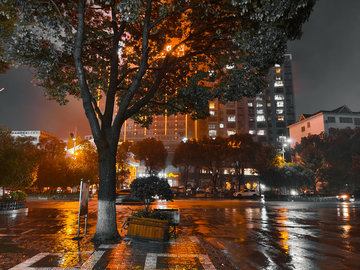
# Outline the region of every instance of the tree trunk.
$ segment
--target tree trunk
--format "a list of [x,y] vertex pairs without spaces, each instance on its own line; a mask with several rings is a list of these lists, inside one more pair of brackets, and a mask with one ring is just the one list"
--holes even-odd
[[117,143],[103,145],[98,145],[99,163],[99,180],[98,203],[98,212],[96,230],[93,240],[95,242],[105,243],[118,241],[121,238],[117,229],[116,208],[115,200],[116,198],[116,155]]

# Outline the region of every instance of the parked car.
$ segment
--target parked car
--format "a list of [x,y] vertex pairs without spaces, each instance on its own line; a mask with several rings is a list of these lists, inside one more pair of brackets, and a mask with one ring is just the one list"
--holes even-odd
[[131,189],[121,189],[116,191],[116,204],[119,204],[133,202],[142,202],[139,199],[131,197]]
[[178,188],[179,194],[185,194],[185,187],[183,186],[179,186]]
[[346,202],[344,201],[353,202],[355,201],[355,197],[354,194],[342,192],[341,194],[340,192],[340,194],[336,196],[337,200],[341,201],[339,202]]
[[174,197],[181,195],[180,194],[179,189],[178,191],[178,187],[171,187],[171,190]]
[[238,192],[236,192],[232,195],[237,198],[241,198],[245,197],[248,198],[250,197],[255,198],[260,197],[260,194],[258,190],[248,189],[244,189],[246,190],[242,190]]

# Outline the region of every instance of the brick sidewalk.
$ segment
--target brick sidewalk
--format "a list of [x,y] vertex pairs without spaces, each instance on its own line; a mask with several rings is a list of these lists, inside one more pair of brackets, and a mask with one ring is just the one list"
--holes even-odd
[[[125,237],[119,244],[105,245],[101,245],[93,250],[74,252],[55,253],[47,252],[41,252],[21,263],[9,269],[11,270],[58,269],[91,269],[95,270],[112,269],[142,269],[146,270],[155,269],[202,269],[206,270],[221,269],[236,269],[228,261],[224,255],[213,247],[201,237],[193,236],[189,236],[181,231],[176,237],[173,237],[167,242],[144,241]],[[88,235],[80,241],[80,245],[89,247],[89,245],[84,243],[92,237]]]

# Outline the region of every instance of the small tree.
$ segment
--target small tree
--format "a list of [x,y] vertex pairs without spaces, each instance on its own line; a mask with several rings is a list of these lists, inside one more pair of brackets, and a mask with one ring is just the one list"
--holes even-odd
[[181,141],[176,148],[173,157],[172,161],[172,165],[176,168],[180,166],[183,166],[184,170],[183,171],[185,175],[184,176],[184,183],[185,189],[187,188],[188,180],[188,176],[191,169],[198,166],[199,162],[200,154],[200,150],[198,142],[196,140],[192,140],[190,139],[185,142]]
[[291,188],[297,190],[299,190],[305,187],[307,187],[311,186],[314,181],[314,173],[300,164],[292,163],[287,163],[280,170],[284,181],[283,185],[285,186],[287,190]]
[[19,137],[15,139],[11,135],[11,129],[4,127],[0,127],[0,187],[19,188],[25,188],[30,186],[36,179],[37,174],[36,173],[39,161],[39,152],[35,145],[33,145],[32,140],[34,138],[24,137]]
[[154,174],[162,169],[166,168],[166,161],[168,154],[162,142],[157,140],[154,138],[147,138],[143,140],[136,143],[131,148],[131,150],[134,154],[136,159],[143,160],[147,171],[150,175],[154,175]]
[[[264,181],[268,185],[272,187],[280,187],[282,183],[282,176],[280,170],[280,168],[284,166],[285,162],[279,154],[274,148],[273,146],[269,145],[267,146],[262,146],[257,153],[256,158],[254,165],[254,169],[259,175],[260,179]],[[259,185],[260,187],[260,182]]]
[[139,199],[145,203],[145,207],[147,212],[149,212],[150,203],[152,198],[157,195],[163,199],[169,200],[173,199],[171,188],[166,179],[151,175],[151,176],[143,178],[138,178],[133,181],[130,185],[131,191],[131,196]]
[[45,137],[40,139],[38,145],[37,145],[40,150],[40,155],[41,161],[38,168],[38,173],[37,178],[34,184],[37,188],[41,190],[45,187],[50,187],[54,189],[61,186],[62,188],[65,184],[68,166],[65,160],[66,151],[65,153],[65,143],[55,137]]
[[[218,178],[220,178],[222,173],[222,169],[227,165],[227,159],[229,152],[229,147],[227,139],[220,137],[216,137],[215,139],[204,137],[198,141],[199,145],[199,154],[200,152],[199,165],[202,167],[207,169],[211,175],[212,184],[214,188],[217,187],[217,182]],[[221,188],[223,183],[220,183]]]
[[244,133],[240,134],[231,135],[228,139],[230,148],[229,149],[228,161],[235,169],[238,181],[239,187],[244,183],[244,172],[245,168],[250,168],[253,164],[255,162],[257,153],[261,147],[261,144],[253,141],[253,137],[250,134]]

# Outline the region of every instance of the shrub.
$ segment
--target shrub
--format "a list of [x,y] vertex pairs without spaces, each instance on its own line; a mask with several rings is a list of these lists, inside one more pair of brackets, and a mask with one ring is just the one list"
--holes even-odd
[[149,209],[149,203],[153,197],[158,196],[163,199],[168,200],[173,200],[173,195],[170,186],[165,178],[162,179],[156,176],[150,176],[145,178],[138,178],[133,181],[130,186],[131,190],[131,196],[137,198],[145,203],[146,211],[150,210]]
[[25,192],[21,191],[12,191],[14,192],[10,192],[10,194],[6,194],[4,198],[7,201],[22,201],[26,199],[27,198],[27,194]]

